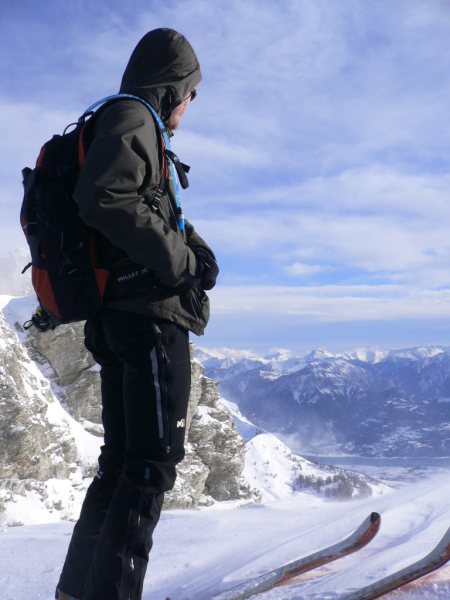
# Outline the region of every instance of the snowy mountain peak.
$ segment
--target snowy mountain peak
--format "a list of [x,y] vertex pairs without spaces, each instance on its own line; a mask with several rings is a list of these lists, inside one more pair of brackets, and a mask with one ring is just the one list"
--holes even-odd
[[212,359],[224,360],[229,359],[233,362],[236,362],[243,359],[264,360],[264,359],[252,350],[244,349],[239,349],[223,347],[201,348],[196,347],[196,356],[200,361]]
[[375,364],[383,361],[389,356],[390,352],[386,350],[373,349],[361,347],[362,348],[357,348],[350,352],[342,355],[345,358],[353,360],[357,360],[362,362],[366,362],[371,364]]
[[323,348],[320,347],[310,352],[304,356],[304,361],[307,362],[311,362],[330,358],[334,358],[336,355]]
[[283,348],[277,348],[279,349],[275,349],[270,353],[264,356],[264,360],[265,359],[270,362],[271,361],[285,361],[291,359],[293,355],[291,351],[287,349]]
[[[290,443],[297,451],[311,454],[346,453],[363,455],[408,456],[447,456],[450,450],[450,416],[448,399],[450,395],[450,350],[436,345],[398,350],[358,348],[348,353],[336,354],[320,349],[302,357],[291,356],[288,360],[273,360],[267,363],[255,361],[251,364],[235,363],[232,368],[220,370],[221,394],[238,405],[242,413],[259,427],[283,435],[294,435],[297,441]],[[209,376],[209,367],[204,365]]]
[[397,355],[403,358],[414,359],[421,359],[432,358],[441,354],[445,354],[445,348],[438,346],[424,346],[410,349],[406,349],[402,350],[396,352]]

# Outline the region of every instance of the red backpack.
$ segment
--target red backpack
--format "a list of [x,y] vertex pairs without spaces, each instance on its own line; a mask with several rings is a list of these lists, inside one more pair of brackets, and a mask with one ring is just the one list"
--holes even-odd
[[[39,301],[39,308],[25,327],[37,326],[41,330],[53,329],[60,324],[81,321],[94,316],[101,307],[109,276],[109,270],[99,263],[96,247],[96,232],[87,226],[78,215],[78,208],[73,198],[73,194],[89,143],[93,123],[99,111],[92,112],[99,104],[103,108],[113,101],[123,99],[133,99],[142,103],[149,109],[160,131],[162,156],[160,183],[152,201],[161,196],[167,181],[166,166],[168,162],[177,195],[180,228],[184,227],[176,181],[177,177],[183,188],[189,187],[185,172],[189,170],[170,149],[170,142],[163,123],[153,107],[142,98],[127,94],[116,94],[96,102],[79,119],[77,123],[69,125],[61,135],[54,135],[42,148],[34,169],[24,168],[22,172],[23,176],[24,194],[20,215],[21,224],[31,253],[31,262],[24,269],[32,268],[32,283]],[[149,269],[142,269],[143,275]],[[67,131],[74,124],[74,129]]]
[[26,327],[33,324],[42,330],[52,329],[57,325],[86,319],[94,315],[100,307],[108,278],[108,272],[99,266],[96,253],[95,232],[87,227],[78,215],[78,208],[72,196],[84,160],[86,127],[89,122],[84,114],[72,130],[61,135],[54,135],[42,148],[34,169],[24,168],[22,172],[23,176],[24,194],[20,215],[20,220],[31,253],[31,263],[23,270],[32,267],[32,283],[40,304],[39,308]]

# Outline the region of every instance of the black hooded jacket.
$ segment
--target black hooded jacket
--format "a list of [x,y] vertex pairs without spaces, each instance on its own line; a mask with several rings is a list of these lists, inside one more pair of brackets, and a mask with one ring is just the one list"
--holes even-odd
[[[150,112],[143,104],[134,100],[123,99],[103,108],[96,117],[92,138],[74,194],[81,216],[86,223],[100,233],[100,254],[107,267],[125,258],[142,267],[146,267],[152,276],[151,283],[145,289],[121,298],[110,296],[107,306],[169,320],[199,335],[203,333],[209,317],[209,301],[204,291],[197,287],[186,292],[179,293],[196,273],[196,259],[193,250],[198,245],[212,252],[188,221],[184,233],[178,228],[173,190],[169,182],[158,211],[151,207],[151,201],[160,182],[162,162],[160,133]],[[201,79],[200,67],[196,55],[186,38],[171,29],[157,29],[146,34],[133,51],[123,76],[120,91],[140,96],[151,104],[163,119],[194,89]]]
[[170,113],[170,109],[181,102],[198,84],[201,79],[200,65],[190,44],[181,34],[169,29],[157,29],[146,34],[137,45],[133,52],[123,75],[120,92],[134,94],[145,98],[158,112],[164,120]]

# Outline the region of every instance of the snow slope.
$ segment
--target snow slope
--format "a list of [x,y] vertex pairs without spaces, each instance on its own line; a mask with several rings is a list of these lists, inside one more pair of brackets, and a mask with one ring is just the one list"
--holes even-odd
[[[326,467],[310,461],[293,453],[291,449],[271,433],[263,433],[252,438],[246,445],[246,464],[243,474],[246,480],[250,482],[253,487],[257,488],[260,492],[263,502],[269,502],[281,499],[291,495],[301,487],[299,480],[300,475],[304,478],[310,478],[314,481],[318,478],[325,479],[329,476],[340,474],[344,477],[351,477],[351,471],[346,471],[333,467]],[[370,489],[368,493],[374,496],[381,495],[393,491],[388,486],[374,479],[367,479],[363,477]],[[353,498],[358,497],[357,483],[352,483],[350,478],[349,485],[354,489],[350,492]],[[303,486],[305,490],[314,488]]]
[[[263,434],[244,417],[238,415],[249,440],[246,475],[261,491],[263,503],[233,510],[234,504],[195,511],[170,511],[164,513],[155,535],[155,543],[144,588],[143,600],[164,600],[168,595],[173,600],[208,600],[216,594],[279,565],[316,551],[348,536],[372,510],[382,513],[381,531],[372,543],[360,552],[301,578],[290,586],[260,595],[264,599],[342,600],[353,587],[359,587],[417,560],[429,552],[450,525],[450,472],[444,472],[401,486],[396,491],[379,485],[373,497],[351,502],[330,502],[309,492],[293,492],[291,471],[299,459],[270,434]],[[74,525],[69,523],[46,523],[0,529],[0,600],[51,600]],[[450,598],[450,567],[446,567],[423,582],[386,596],[384,600],[425,600]],[[31,498],[29,502],[16,506],[17,520],[21,517],[31,524],[43,519],[42,505]],[[317,467],[301,458],[301,467],[307,474],[316,472]],[[52,494],[58,498],[68,491],[49,481],[54,488]],[[23,317],[30,312],[24,300]],[[80,440],[80,446],[85,447],[87,440]],[[235,418],[238,411],[233,406]]]
[[[446,530],[450,521],[450,473],[433,477],[382,496],[349,503],[331,503],[308,494],[296,493],[275,502],[233,510],[216,509],[165,512],[156,531],[154,547],[144,588],[143,600],[163,600],[168,595],[174,600],[207,600],[215,594],[278,565],[310,553],[347,536],[372,510],[382,513],[382,526],[379,534],[371,544],[357,554],[322,568],[292,585],[259,595],[264,600],[277,599],[334,600],[342,598],[354,587],[365,585],[375,578],[381,577],[425,555]],[[0,583],[3,600],[50,600],[66,550],[72,526],[68,524],[51,524],[3,529],[0,533]],[[445,567],[419,585],[409,586],[404,590],[385,596],[386,600],[415,600],[448,599],[450,595],[450,569]]]

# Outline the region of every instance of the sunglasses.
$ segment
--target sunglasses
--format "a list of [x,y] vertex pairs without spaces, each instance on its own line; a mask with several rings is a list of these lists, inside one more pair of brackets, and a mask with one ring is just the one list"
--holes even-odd
[[190,101],[192,102],[196,97],[198,93],[196,89],[195,89],[191,91],[190,96]]

